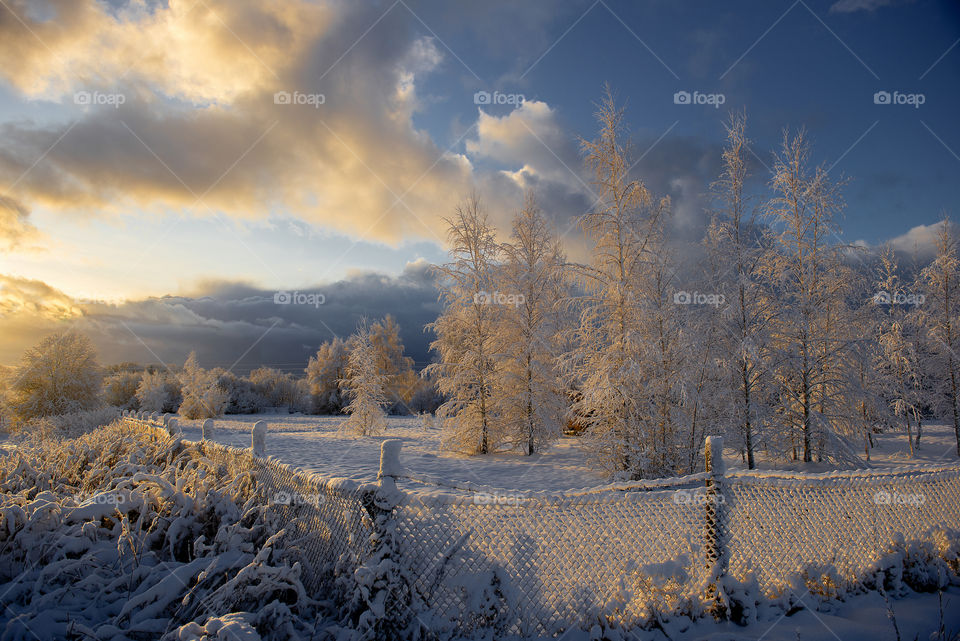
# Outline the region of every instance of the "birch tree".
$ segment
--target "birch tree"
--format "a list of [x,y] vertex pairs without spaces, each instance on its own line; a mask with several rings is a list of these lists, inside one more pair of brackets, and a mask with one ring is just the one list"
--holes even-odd
[[528,455],[540,450],[559,437],[566,405],[565,392],[559,377],[561,317],[560,302],[564,294],[563,264],[565,260],[557,236],[530,192],[526,194],[523,208],[513,219],[511,240],[503,245],[505,260],[499,275],[501,292],[508,292],[506,299],[513,304],[501,305],[498,356],[500,362],[495,390],[495,401],[506,433],[505,437]]
[[348,354],[348,348],[345,342],[339,337],[335,337],[332,341],[325,342],[319,348],[315,356],[311,357],[306,368],[306,377],[310,393],[313,398],[314,410],[319,413],[339,414],[345,404],[340,390],[339,381],[345,376]]
[[881,252],[876,294],[873,301],[878,319],[877,336],[878,358],[875,366],[879,374],[883,392],[888,402],[893,417],[903,421],[903,427],[907,437],[909,453],[913,457],[914,451],[913,424],[919,426],[922,407],[922,393],[918,374],[919,364],[909,336],[908,305],[917,302],[901,283],[897,261],[892,248],[888,244]]
[[73,332],[66,332],[48,336],[24,353],[19,365],[13,374],[10,389],[10,406],[13,413],[20,421],[38,417],[68,413],[95,408],[98,404],[102,377],[92,342],[85,335]]
[[958,257],[957,242],[949,218],[944,216],[938,231],[936,256],[933,262],[923,270],[923,277],[926,287],[926,297],[924,308],[927,330],[931,338],[934,355],[929,364],[930,371],[934,373],[932,401],[935,409],[940,417],[950,421],[954,429],[957,445],[957,454],[960,458],[960,384],[960,360],[957,355],[957,348],[960,343],[957,333],[960,328],[960,261]]
[[386,389],[389,378],[383,369],[380,357],[381,353],[372,340],[372,331],[364,318],[349,342],[350,348],[344,377],[338,383],[349,402],[343,411],[350,415],[341,428],[361,436],[379,435],[386,429],[386,416],[383,409],[387,401]]
[[838,184],[831,182],[822,166],[811,170],[806,133],[802,130],[792,137],[785,131],[779,152],[775,155],[771,187],[774,194],[768,205],[768,214],[777,251],[767,253],[762,269],[771,286],[778,292],[782,311],[775,325],[776,377],[780,393],[779,412],[787,430],[788,448],[805,462],[822,457],[831,444],[836,453],[843,454],[843,444],[836,441],[830,420],[851,419],[843,407],[851,382],[843,362],[850,340],[844,333],[845,278],[850,274],[840,263],[839,248],[829,242],[838,233],[833,219],[843,206]]
[[[574,302],[579,315],[575,347],[564,360],[564,371],[580,394],[573,407],[578,422],[586,427],[587,436],[598,462],[614,475],[633,479],[665,472],[663,462],[681,459],[675,452],[676,438],[665,387],[676,379],[665,380],[649,367],[654,351],[667,352],[675,335],[662,314],[645,316],[650,309],[665,311],[665,301],[649,298],[658,289],[662,294],[673,287],[665,271],[651,268],[663,259],[663,222],[669,211],[669,199],[656,199],[642,182],[629,177],[631,152],[623,119],[624,115],[608,88],[596,114],[600,129],[597,139],[580,141],[587,167],[591,170],[599,202],[581,218],[581,228],[593,248],[591,264],[577,266],[575,274],[585,294]],[[656,341],[655,351],[647,347]]]
[[440,299],[444,306],[443,311],[434,323],[426,326],[434,331],[437,337],[430,345],[439,355],[440,361],[425,368],[424,375],[435,377],[439,391],[448,399],[439,407],[437,413],[449,428],[443,442],[447,447],[472,454],[487,454],[500,445],[500,425],[493,406],[492,392],[496,377],[496,335],[498,319],[497,305],[492,304],[495,291],[495,268],[501,252],[494,230],[478,196],[474,194],[458,206],[453,217],[447,220],[451,262],[434,267],[440,279]]
[[708,231],[707,242],[708,256],[712,256],[715,272],[721,274],[719,286],[725,297],[726,306],[722,315],[720,336],[724,376],[721,395],[727,402],[722,415],[729,422],[731,435],[740,446],[749,469],[756,468],[755,451],[760,430],[770,420],[769,403],[770,399],[769,368],[771,363],[770,328],[777,308],[775,299],[757,276],[770,250],[757,223],[757,211],[745,189],[748,173],[749,140],[746,135],[746,115],[732,114],[726,126],[727,142],[722,155],[722,170],[719,178],[712,186],[714,197],[719,204],[718,211]]

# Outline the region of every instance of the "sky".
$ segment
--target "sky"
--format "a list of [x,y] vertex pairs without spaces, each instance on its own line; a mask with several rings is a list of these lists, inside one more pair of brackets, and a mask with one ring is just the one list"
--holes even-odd
[[595,201],[578,142],[596,135],[595,106],[607,82],[625,108],[637,161],[635,172],[656,194],[671,196],[673,235],[695,243],[710,215],[709,184],[718,174],[724,122],[734,110],[746,111],[753,155],[752,186],[761,191],[783,130],[805,127],[813,146],[812,159],[846,182],[842,242],[929,250],[934,227],[944,213],[960,216],[960,4],[922,0],[791,0],[749,3],[668,0],[528,2],[234,0],[2,0],[0,15],[0,364],[11,364],[43,335],[72,328],[92,336],[104,363],[124,361],[179,363],[195,349],[202,365],[232,367],[240,373],[263,364],[298,372],[321,341],[350,334],[359,317],[397,316],[408,351],[420,365],[431,359],[424,327],[439,311],[429,265],[445,260],[445,218],[471,190],[479,193],[498,228],[505,232],[525,190],[532,188],[577,260],[589,257],[574,222]]

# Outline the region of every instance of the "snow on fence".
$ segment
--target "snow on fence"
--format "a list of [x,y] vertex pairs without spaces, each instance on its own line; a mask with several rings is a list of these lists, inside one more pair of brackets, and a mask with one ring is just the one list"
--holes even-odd
[[[553,634],[572,627],[589,628],[598,623],[639,624],[654,610],[668,612],[685,601],[709,607],[721,574],[745,582],[755,578],[760,589],[772,597],[792,588],[805,574],[852,585],[867,575],[898,542],[932,542],[938,531],[956,537],[960,527],[960,466],[821,473],[723,470],[720,438],[709,439],[704,473],[678,478],[635,482],[561,493],[505,491],[410,475],[399,465],[399,441],[383,449],[378,488],[399,482],[400,493],[389,500],[401,552],[417,592],[435,619],[465,629],[490,626],[514,634]],[[205,441],[199,447],[226,474],[253,473],[258,484],[269,489],[272,505],[291,525],[286,545],[301,549],[308,585],[322,590],[335,573],[352,573],[371,553],[369,542],[374,521],[371,500],[378,486],[328,478],[296,470],[274,460],[252,456],[250,449],[232,448]],[[136,421],[136,425],[169,439],[168,432],[152,421]]]

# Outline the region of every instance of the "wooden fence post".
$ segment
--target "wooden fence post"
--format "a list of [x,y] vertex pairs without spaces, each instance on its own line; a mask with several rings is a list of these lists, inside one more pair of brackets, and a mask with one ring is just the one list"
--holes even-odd
[[707,436],[705,444],[705,470],[708,475],[705,484],[704,508],[705,512],[704,539],[704,555],[710,579],[705,597],[713,603],[712,609],[715,616],[727,618],[727,607],[718,585],[720,579],[728,572],[728,558],[725,546],[725,528],[724,508],[725,498],[723,493],[724,477],[726,471],[723,456],[723,438],[718,436]]

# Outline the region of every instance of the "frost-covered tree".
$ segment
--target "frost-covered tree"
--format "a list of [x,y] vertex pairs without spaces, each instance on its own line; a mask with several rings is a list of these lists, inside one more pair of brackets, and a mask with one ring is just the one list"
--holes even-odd
[[478,196],[474,194],[457,207],[454,217],[447,219],[451,262],[434,267],[440,281],[440,296],[444,309],[436,321],[428,326],[438,336],[430,347],[438,352],[440,360],[424,369],[424,375],[435,377],[439,390],[448,398],[437,412],[449,428],[444,442],[447,447],[472,454],[488,454],[501,444],[500,424],[493,408],[492,390],[496,377],[496,331],[500,311],[494,302],[495,266],[501,251],[492,226]]
[[727,142],[723,152],[721,176],[713,185],[713,193],[719,205],[717,214],[708,230],[706,242],[709,263],[713,265],[712,273],[719,274],[718,288],[724,297],[725,307],[719,319],[720,330],[718,335],[723,373],[719,388],[720,398],[726,402],[718,413],[720,419],[726,422],[731,444],[740,445],[749,469],[755,468],[755,450],[764,427],[770,419],[769,405],[770,325],[776,309],[776,301],[759,278],[759,268],[770,248],[765,244],[762,231],[756,221],[756,210],[747,191],[749,141],[746,134],[746,115],[732,114],[726,126]]
[[181,385],[183,399],[179,409],[180,415],[188,419],[213,418],[223,414],[228,402],[228,396],[224,390],[218,386],[216,373],[200,368],[195,352],[191,352],[186,361],[178,378]]
[[22,420],[92,409],[98,406],[102,375],[91,340],[83,335],[72,331],[48,336],[25,352],[12,378],[8,402],[14,416]]
[[316,413],[339,414],[345,405],[340,389],[339,382],[345,375],[348,355],[348,347],[342,339],[336,337],[331,341],[325,342],[319,348],[315,356],[310,358],[306,371],[306,377]]
[[565,293],[563,266],[565,259],[556,233],[538,206],[532,192],[526,195],[523,209],[513,219],[511,240],[503,245],[505,260],[499,274],[500,290],[513,295],[513,304],[499,306],[501,316],[497,331],[499,368],[494,392],[496,405],[504,428],[504,438],[530,455],[546,446],[559,437],[566,408],[565,390],[560,380],[558,359],[562,345],[559,335],[563,329],[561,303]]
[[957,454],[960,458],[960,359],[956,353],[960,343],[960,290],[960,260],[957,243],[949,217],[944,217],[938,230],[936,255],[932,263],[923,270],[926,296],[923,307],[927,330],[931,339],[933,356],[926,366],[933,375],[931,401],[938,416],[949,421],[954,429],[957,442]]
[[381,320],[372,323],[370,327],[371,341],[377,352],[382,372],[387,376],[386,392],[391,413],[409,413],[409,405],[415,392],[419,388],[420,380],[413,368],[414,360],[404,354],[404,347],[400,334],[400,326],[392,316],[388,314]]
[[803,129],[792,137],[785,131],[780,151],[775,156],[771,186],[774,194],[767,207],[777,252],[768,252],[763,269],[771,287],[777,292],[781,310],[775,324],[776,381],[779,387],[779,410],[785,432],[779,446],[806,462],[828,455],[847,458],[850,454],[836,433],[853,425],[855,418],[852,411],[856,398],[854,370],[845,360],[854,341],[847,312],[852,272],[841,260],[841,248],[832,243],[838,232],[834,219],[844,206],[838,183],[832,182],[823,167],[810,168],[810,147]]
[[136,393],[142,376],[142,372],[132,371],[118,371],[104,378],[102,392],[104,403],[124,410],[137,408],[137,402]]
[[350,415],[341,428],[361,436],[380,435],[386,428],[386,416],[384,410],[387,401],[386,390],[389,378],[382,369],[381,352],[373,342],[371,329],[364,318],[349,342],[350,349],[344,378],[340,380],[340,386],[349,402],[343,411]]
[[266,399],[256,390],[250,380],[220,368],[213,368],[212,373],[216,377],[217,385],[227,394],[227,404],[224,411],[225,414],[245,414],[258,413],[269,405]]
[[170,400],[170,396],[167,383],[166,376],[159,372],[146,372],[141,379],[137,389],[136,395],[140,409],[147,412],[164,412]]
[[889,405],[889,410],[894,418],[902,420],[910,454],[914,454],[914,442],[913,431],[915,424],[919,429],[923,400],[919,370],[920,364],[909,334],[910,330],[908,304],[915,304],[916,299],[910,299],[911,293],[902,285],[897,261],[892,246],[886,245],[881,251],[876,293],[873,299],[876,320],[876,360],[875,364],[881,391]]
[[677,411],[680,402],[682,361],[677,323],[678,311],[672,296],[675,288],[670,267],[670,254],[664,246],[663,226],[670,207],[668,198],[657,200],[641,181],[630,178],[630,145],[626,138],[623,116],[609,89],[598,106],[599,137],[581,142],[599,199],[594,208],[583,216],[580,224],[593,249],[591,264],[578,266],[574,271],[585,294],[574,302],[580,314],[575,345],[564,361],[564,371],[579,394],[573,409],[578,422],[584,425],[597,462],[615,475],[630,478],[686,471],[689,442],[678,426]]
[[298,405],[299,399],[299,391],[296,381],[292,375],[271,367],[261,367],[253,370],[248,377],[254,391],[263,398],[265,405],[269,407],[284,407],[289,408]]

